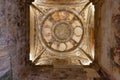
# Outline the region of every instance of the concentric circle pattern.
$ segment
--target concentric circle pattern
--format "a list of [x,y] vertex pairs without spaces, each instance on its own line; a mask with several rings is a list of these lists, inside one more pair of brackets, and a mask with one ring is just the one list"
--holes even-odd
[[40,28],[40,33],[42,41],[45,46],[46,47],[51,50],[57,52],[69,52],[75,50],[80,44],[82,40],[84,33],[83,25],[81,19],[77,13],[71,10],[61,9],[59,10],[54,10],[48,13],[44,18],[42,22],[42,24]]
[[61,42],[65,42],[69,40],[72,36],[73,31],[71,30],[73,30],[70,24],[65,22],[66,21],[62,21],[54,24],[56,25],[53,27],[52,33],[53,31],[53,36],[57,41]]

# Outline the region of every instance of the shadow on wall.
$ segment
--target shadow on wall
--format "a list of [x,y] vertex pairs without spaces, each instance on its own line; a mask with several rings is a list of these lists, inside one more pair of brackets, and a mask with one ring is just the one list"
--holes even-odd
[[9,71],[5,73],[6,74],[1,77],[0,76],[0,80],[12,80],[11,71]]

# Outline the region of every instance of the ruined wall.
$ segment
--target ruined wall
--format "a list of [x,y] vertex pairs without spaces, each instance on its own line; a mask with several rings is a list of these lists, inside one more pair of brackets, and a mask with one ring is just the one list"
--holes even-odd
[[[29,53],[27,52],[26,51],[26,44],[30,41],[28,41],[25,39],[27,35],[26,33],[29,28],[26,27],[26,20],[27,20],[25,16],[27,15],[25,15],[26,13],[25,0],[0,0],[0,65],[1,63],[0,68],[0,74],[1,80],[7,80],[6,76],[7,78],[8,76],[8,80],[10,80],[12,77],[12,75],[16,74],[15,79],[16,80],[18,80],[18,77],[19,73],[23,74],[19,71],[21,71],[21,67],[24,65],[25,67],[24,57],[25,59],[24,54],[23,57],[22,54]],[[21,58],[22,57],[23,58],[23,63]],[[28,49],[27,51],[29,51]],[[21,55],[21,57],[19,56]],[[12,73],[14,74],[11,74]]]
[[[119,61],[118,57],[116,58],[114,53],[116,53],[116,49],[118,52],[119,48],[118,50],[119,46],[118,47],[119,43],[118,39],[116,39],[116,34],[118,37],[119,32],[120,32],[119,28],[120,26],[119,24],[120,20],[119,22],[120,17],[117,16],[116,15],[120,14],[120,10],[119,9],[120,5],[120,1],[118,0],[105,0],[102,7],[101,16],[101,53],[100,57],[101,55],[100,60],[101,62],[100,63],[102,67],[111,77],[111,79],[115,80],[119,80],[120,79],[119,75],[120,77],[120,73],[116,73],[114,66],[115,68],[116,64],[115,66],[116,60],[117,59]],[[117,68],[117,72],[118,70],[119,72],[120,68]],[[116,18],[118,19],[112,19],[115,18],[114,16],[116,16]],[[113,24],[117,23],[116,26]],[[119,51],[117,54],[120,55]],[[117,29],[117,33],[116,31]],[[118,63],[117,65],[119,65]]]
[[112,14],[111,12],[112,16],[111,23],[113,30],[115,38],[116,44],[111,50],[111,57],[113,70],[113,74],[116,78],[118,80],[120,79],[120,1],[118,0],[115,1],[113,0],[112,1],[113,4],[111,5],[113,5],[111,9],[112,9]]
[[10,76],[9,76],[11,72],[10,69],[10,60],[9,51],[8,50],[11,43],[10,42],[10,38],[11,36],[9,30],[9,26],[6,24],[8,24],[8,20],[5,18],[7,18],[6,9],[6,1],[4,0],[0,0],[0,80],[2,76],[3,77],[6,77],[2,79],[10,79]]

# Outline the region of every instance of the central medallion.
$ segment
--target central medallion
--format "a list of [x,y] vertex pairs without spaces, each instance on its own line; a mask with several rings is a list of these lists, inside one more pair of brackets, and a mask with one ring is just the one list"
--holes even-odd
[[53,28],[53,32],[52,30],[54,38],[58,41],[61,42],[65,42],[69,40],[72,36],[73,32],[72,26],[68,23],[64,21],[63,21],[56,23]]
[[83,25],[81,21],[81,17],[79,17],[77,13],[74,12],[76,11],[64,9],[56,9],[58,10],[53,10],[51,11],[46,15],[44,17],[40,27],[40,33],[41,41],[43,42],[44,46],[45,47],[46,47],[51,51],[56,53],[56,52],[60,53],[58,52],[64,52],[64,53],[68,52],[73,51],[76,49],[77,49],[81,42],[83,38],[84,32]]

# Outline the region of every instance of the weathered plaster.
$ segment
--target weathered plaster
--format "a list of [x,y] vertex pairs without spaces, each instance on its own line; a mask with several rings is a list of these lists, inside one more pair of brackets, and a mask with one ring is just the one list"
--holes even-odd
[[5,8],[6,10],[5,6],[6,2],[5,4],[5,0],[1,0],[0,3],[0,77],[1,77],[5,74],[10,70],[10,58],[8,49],[9,43],[9,35],[7,34],[9,34],[7,25],[6,20],[6,12]]

